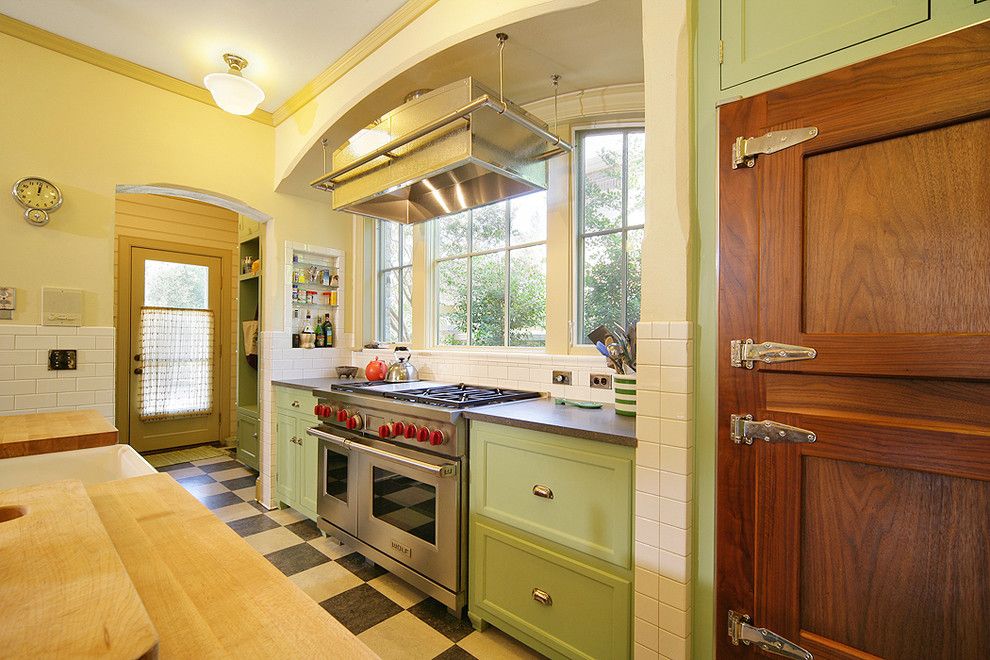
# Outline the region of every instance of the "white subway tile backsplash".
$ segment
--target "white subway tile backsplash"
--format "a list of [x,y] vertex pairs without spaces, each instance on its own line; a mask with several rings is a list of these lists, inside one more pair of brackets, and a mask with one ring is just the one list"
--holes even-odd
[[693,450],[666,445],[662,445],[660,453],[660,469],[666,471],[684,475],[692,473],[693,463]]
[[[92,336],[83,336],[70,335],[66,336],[60,336],[56,337],[56,347],[62,349],[75,349],[79,350],[86,349],[96,349],[96,337]],[[112,349],[112,345],[107,347]]]
[[57,394],[28,394],[26,395],[18,395],[14,397],[14,408],[19,410],[46,407],[53,407],[57,406]]
[[[2,325],[0,329],[0,408],[5,414],[16,414],[85,408],[94,408],[112,420],[114,412],[114,329],[107,327],[81,327]],[[74,349],[79,350],[77,370],[48,371],[48,351],[53,348]]]
[[687,610],[691,608],[692,604],[692,593],[689,585],[669,578],[664,576],[659,576],[659,599],[664,603],[681,610]]
[[8,381],[0,381],[0,395],[9,395],[32,394],[37,393],[37,384],[35,380],[12,380]]
[[665,366],[692,366],[693,346],[691,340],[682,340],[668,339],[660,341],[661,347],[661,364]]
[[36,364],[36,350],[0,350],[0,365],[19,365]]
[[15,338],[15,349],[19,350],[26,349],[51,349],[56,347],[56,337],[50,336],[17,335]]
[[653,625],[660,625],[660,605],[657,599],[645,595],[636,591],[635,600],[636,616],[641,619]]
[[93,391],[78,391],[74,392],[65,392],[57,394],[57,405],[61,407],[70,406],[91,405],[95,403],[95,396]]

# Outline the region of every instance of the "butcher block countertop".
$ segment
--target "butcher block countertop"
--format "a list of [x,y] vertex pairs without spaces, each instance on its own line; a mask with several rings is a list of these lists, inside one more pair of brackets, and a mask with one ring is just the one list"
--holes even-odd
[[101,414],[94,410],[79,410],[59,412],[16,415],[0,417],[0,459],[37,454],[57,452],[117,444],[117,429]]
[[278,657],[291,658],[376,658],[367,647],[167,474],[157,474],[87,486],[91,499],[159,635],[160,658]]
[[118,658],[122,660],[156,657],[159,639],[156,630],[82,483],[73,479],[0,491],[0,611],[5,614],[0,630],[0,654],[5,658]]

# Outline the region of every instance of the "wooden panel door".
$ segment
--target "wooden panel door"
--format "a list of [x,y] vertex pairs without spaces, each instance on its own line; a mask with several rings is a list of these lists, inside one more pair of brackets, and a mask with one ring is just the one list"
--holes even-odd
[[[719,436],[718,445],[716,611],[718,657],[755,655],[755,646],[734,646],[725,631],[730,609],[823,658],[990,658],[990,485],[990,27],[987,23],[727,106],[720,110]],[[732,169],[731,146],[737,136],[761,136],[767,131],[816,126],[818,137],[771,155],[758,156],[752,168]],[[730,414],[748,414],[814,431],[816,442],[735,444],[730,436]],[[731,368],[729,340],[748,338],[816,348],[814,360]]]
[[775,0],[721,0],[721,36],[723,44],[723,62],[721,68],[721,80],[723,89],[802,63],[930,19],[930,0],[888,0],[880,3],[855,0],[832,0],[828,2],[801,0],[786,2]]

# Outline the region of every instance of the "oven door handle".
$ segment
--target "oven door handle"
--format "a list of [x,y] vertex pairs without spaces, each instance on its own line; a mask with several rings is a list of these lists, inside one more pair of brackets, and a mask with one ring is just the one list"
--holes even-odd
[[343,448],[362,452],[383,458],[441,477],[448,477],[457,475],[457,465],[451,463],[435,465],[359,443],[334,436],[315,428],[309,428],[306,432],[311,435],[328,441]]
[[319,430],[317,426],[307,429],[307,434],[319,438],[346,450],[350,450],[350,442],[346,439],[335,436]]

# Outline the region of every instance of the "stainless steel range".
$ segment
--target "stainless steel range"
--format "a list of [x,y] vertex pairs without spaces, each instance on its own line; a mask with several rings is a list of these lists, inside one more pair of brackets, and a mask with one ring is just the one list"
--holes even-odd
[[352,545],[356,550],[458,612],[466,602],[467,462],[468,426],[461,414],[462,409],[540,397],[541,393],[421,381],[385,384],[362,382],[335,384],[328,395],[319,399],[316,412],[322,423],[307,432],[320,440],[318,507],[320,529]]

